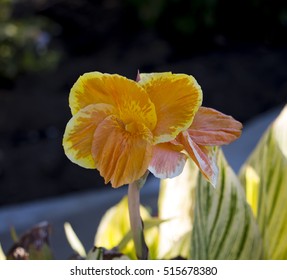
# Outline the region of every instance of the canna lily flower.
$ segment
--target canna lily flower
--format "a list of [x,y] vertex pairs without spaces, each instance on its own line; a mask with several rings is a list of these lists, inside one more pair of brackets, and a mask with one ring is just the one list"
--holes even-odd
[[182,171],[188,156],[192,158],[206,178],[215,186],[218,171],[216,164],[213,146],[218,146],[229,143],[237,139],[241,133],[242,125],[231,117],[209,108],[201,107],[202,99],[202,91],[194,77],[185,74],[161,73],[139,74],[136,82],[116,74],[105,74],[98,72],[85,73],[78,79],[70,91],[69,104],[73,116],[67,124],[63,140],[63,144],[66,155],[73,162],[85,168],[97,169],[104,178],[106,183],[110,182],[114,188],[139,180],[149,169],[157,178],[171,178],[179,175]]

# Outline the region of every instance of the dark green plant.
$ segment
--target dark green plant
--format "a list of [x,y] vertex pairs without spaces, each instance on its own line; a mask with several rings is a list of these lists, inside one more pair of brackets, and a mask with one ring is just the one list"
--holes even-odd
[[56,30],[56,25],[46,18],[33,15],[34,14],[21,17],[16,17],[14,14],[14,10],[17,4],[17,1],[7,0],[0,0],[0,79],[7,79],[12,80],[16,78],[19,73],[33,71],[43,70],[53,68],[59,60],[61,52],[51,47],[51,42]]
[[215,44],[229,42],[255,42],[273,44],[277,44],[286,43],[287,25],[287,1],[251,0],[234,1],[224,0],[156,0],[152,1],[130,0],[126,0],[126,6],[129,8],[131,15],[137,19],[139,25],[156,30],[160,36],[162,36],[172,43],[174,47],[180,49],[185,48],[189,51],[193,48],[203,49],[211,47]]

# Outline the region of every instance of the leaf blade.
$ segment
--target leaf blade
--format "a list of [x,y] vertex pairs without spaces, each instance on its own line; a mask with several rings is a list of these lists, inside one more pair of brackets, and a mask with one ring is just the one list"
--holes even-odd
[[260,259],[262,255],[262,245],[259,231],[251,210],[245,199],[245,195],[237,177],[227,163],[221,150],[218,155],[219,175],[216,189],[214,188],[200,175],[198,179],[198,184],[196,188],[196,194],[195,215],[192,236],[192,243],[191,255],[192,259],[210,259],[215,260],[226,259],[230,260],[235,259]]
[[249,200],[252,208],[257,207],[258,211],[257,219],[263,240],[264,248],[264,259],[287,259],[287,209],[286,205],[287,197],[287,105],[282,112],[264,134],[253,152],[240,171],[240,178],[247,191],[252,179],[248,171],[251,167],[259,178],[258,189],[254,194],[258,203],[253,203]]
[[84,247],[80,240],[74,231],[70,223],[66,222],[65,221],[64,226],[65,233],[68,241],[73,250],[81,256],[81,257],[86,258],[87,255]]
[[[127,256],[132,259],[136,259],[136,257],[130,229],[130,226],[128,210],[128,200],[126,195],[119,203],[109,209],[102,218],[101,220],[95,237],[94,244],[97,247],[103,247],[109,250],[115,247],[119,247],[120,251]],[[157,227],[162,221],[156,218],[152,218],[146,208],[141,205],[140,210],[141,215],[144,225],[144,233],[146,242],[149,248],[149,258],[154,260],[157,256],[158,231]]]

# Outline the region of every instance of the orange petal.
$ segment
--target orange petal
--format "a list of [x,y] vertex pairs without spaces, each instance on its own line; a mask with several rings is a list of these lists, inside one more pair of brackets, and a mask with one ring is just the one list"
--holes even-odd
[[152,147],[150,143],[152,140],[152,134],[147,128],[142,125],[137,127],[137,132],[133,131],[131,132],[127,131],[121,121],[113,116],[110,116],[103,121],[97,128],[94,135],[94,139],[92,149],[93,158],[100,173],[104,178],[106,183],[111,182],[113,187],[118,187],[122,185],[131,183],[143,176],[147,169],[152,156]]
[[204,107],[200,107],[194,118],[193,122],[188,131],[189,134],[193,140],[195,142],[200,145],[217,146],[228,144],[233,141],[237,139],[241,134],[242,124],[231,117],[224,114],[216,110],[209,108]]
[[94,105],[90,105],[85,108],[81,110],[75,115],[71,118],[66,127],[63,139],[63,146],[66,154],[69,159],[73,162],[83,167],[88,168],[96,168],[95,163],[92,157],[91,152],[93,137],[95,130],[99,123],[105,119],[106,117],[114,112],[113,106],[106,104],[98,104]]
[[218,173],[218,168],[216,163],[215,150],[215,149],[202,146],[196,144],[192,139],[187,132],[182,132],[176,139],[179,143],[183,145],[186,151],[196,164],[199,168],[203,174],[210,182],[213,186],[215,186],[217,181]]
[[181,153],[177,146],[170,143],[161,143],[154,146],[153,153],[153,157],[149,165],[149,170],[158,178],[164,179],[167,178],[172,178],[178,176],[182,171],[184,167],[187,157],[185,154]]
[[146,90],[155,106],[157,117],[157,125],[154,130],[153,133],[155,137],[155,143],[167,142],[174,139],[180,132],[186,130],[191,124],[194,116],[202,102],[202,92],[200,87],[196,81],[192,76],[181,74],[173,74],[169,72],[167,73],[140,74],[140,79],[138,83]]
[[124,122],[128,123],[135,118],[146,125],[149,129],[153,129],[155,127],[157,119],[155,109],[148,95],[145,91],[137,82],[116,74],[105,74],[98,72],[93,72],[85,74],[78,79],[71,90],[69,100],[70,107],[73,115],[77,113],[81,109],[91,104],[104,103],[113,105],[118,110],[118,114]]

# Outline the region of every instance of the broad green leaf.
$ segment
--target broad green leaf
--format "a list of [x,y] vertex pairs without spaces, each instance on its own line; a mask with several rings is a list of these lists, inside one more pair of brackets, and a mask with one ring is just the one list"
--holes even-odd
[[[256,215],[263,241],[265,259],[287,259],[287,209],[286,205],[287,197],[287,105],[280,115],[275,121],[267,130],[258,144],[254,151],[241,170],[240,175],[241,180],[246,189],[247,199]],[[254,176],[258,178],[257,187],[254,188]]]
[[67,239],[70,245],[75,252],[79,254],[82,258],[86,258],[86,253],[85,249],[83,245],[74,231],[70,223],[66,222],[64,224],[64,228],[66,236]]
[[6,257],[4,253],[0,242],[0,260],[6,260]]
[[242,259],[260,259],[262,256],[262,243],[260,233],[251,209],[246,201],[244,191],[238,179],[226,161],[223,154],[220,149],[218,156],[219,175],[216,188],[214,188],[200,175],[197,181],[194,220],[192,236],[192,244],[191,253],[192,259],[207,259],[218,260],[223,259],[227,260]]
[[[131,238],[129,217],[128,208],[128,200],[126,195],[119,203],[108,210],[102,218],[100,223],[96,234],[94,243],[96,247],[103,247],[108,249],[112,249],[120,245],[122,253],[126,255],[132,259],[136,259],[135,249]],[[157,224],[154,220],[155,225],[151,227],[149,225],[152,219],[148,211],[141,205],[140,210],[141,216],[145,227],[144,231],[145,239],[149,249],[149,257],[152,259],[156,258],[157,254],[158,232],[156,225]]]
[[172,179],[161,180],[158,206],[159,210],[159,218],[163,220],[168,220],[168,221],[160,225],[159,244],[158,254],[160,259],[171,259],[180,256],[184,258],[190,258],[190,238],[192,229],[195,197],[195,190],[198,174],[198,170],[194,163],[190,160],[187,160],[184,170],[180,175]]

